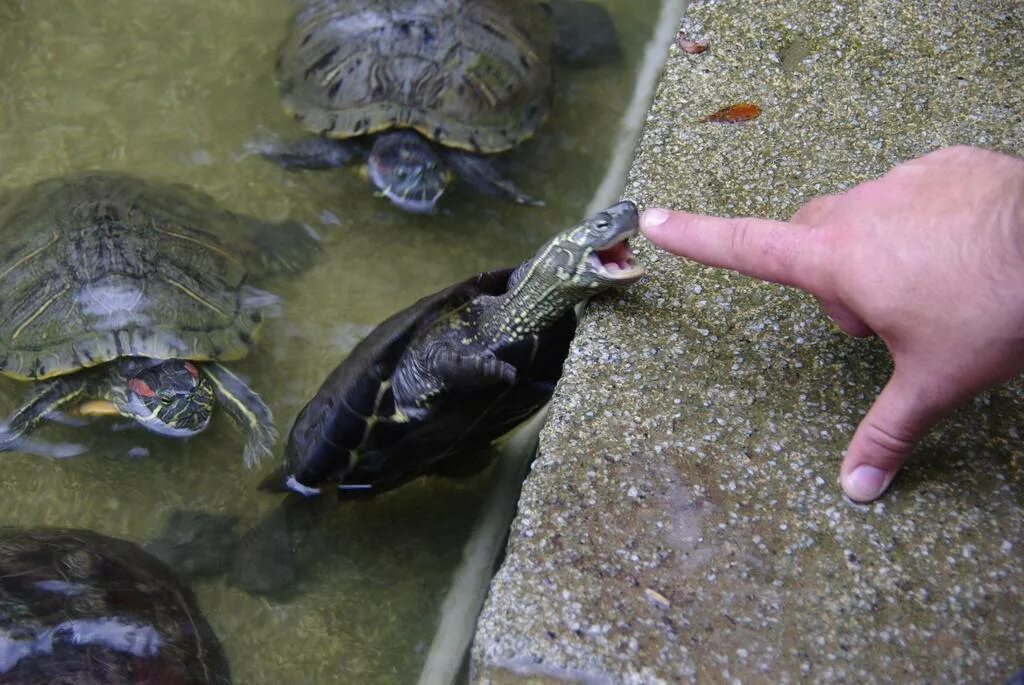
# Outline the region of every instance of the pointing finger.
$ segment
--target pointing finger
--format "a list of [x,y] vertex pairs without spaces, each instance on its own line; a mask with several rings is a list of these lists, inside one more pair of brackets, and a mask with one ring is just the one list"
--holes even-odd
[[825,256],[814,229],[798,224],[755,218],[719,218],[653,208],[645,211],[641,218],[641,230],[651,242],[671,252],[709,265],[727,268],[764,280],[795,286],[824,297],[829,295],[821,263]]

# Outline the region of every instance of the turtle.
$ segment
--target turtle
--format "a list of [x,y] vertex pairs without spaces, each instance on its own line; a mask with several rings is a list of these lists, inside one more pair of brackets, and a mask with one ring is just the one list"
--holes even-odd
[[0,370],[0,374],[23,381],[36,381],[29,397],[0,424],[0,451],[18,449],[66,457],[83,451],[79,445],[49,446],[26,437],[46,419],[59,419],[66,412],[87,416],[120,414],[159,434],[180,437],[195,435],[207,426],[216,403],[247,435],[244,457],[250,466],[272,449],[277,437],[271,411],[255,391],[219,362],[239,359],[249,353],[266,312],[280,299],[254,286],[255,281],[274,272],[296,272],[307,266],[318,243],[313,233],[298,222],[271,223],[221,209],[210,196],[188,186],[146,180],[118,172],[90,171],[44,180],[16,193],[0,196]]
[[479,192],[526,205],[542,204],[504,177],[494,158],[532,137],[551,109],[554,89],[553,58],[584,64],[617,59],[621,55],[615,27],[604,7],[580,0],[312,0],[295,12],[276,62],[278,88],[286,109],[316,136],[290,144],[258,147],[265,156],[289,168],[323,169],[361,163],[375,187],[396,206],[413,213],[431,213],[455,174]]
[[[229,664],[218,638],[202,613],[185,577],[158,555],[134,543],[86,529],[4,527],[0,529],[0,685],[110,685],[129,683],[172,685],[231,685]],[[191,544],[212,545],[215,549],[231,539],[232,518],[215,515],[178,512],[171,517],[172,538],[162,545],[181,551],[184,539],[191,537]],[[189,520],[206,529],[196,537],[183,529]],[[229,558],[221,554],[220,564]]]
[[381,323],[335,368],[293,422],[285,449],[283,466],[263,481],[262,488],[314,496],[333,484],[342,498],[374,496],[426,474],[445,475],[471,473],[475,454],[536,412],[549,400],[560,375],[576,326],[575,305],[588,296],[636,282],[645,272],[628,247],[628,238],[639,230],[636,204],[625,200],[555,235],[519,267],[481,273],[422,299]]

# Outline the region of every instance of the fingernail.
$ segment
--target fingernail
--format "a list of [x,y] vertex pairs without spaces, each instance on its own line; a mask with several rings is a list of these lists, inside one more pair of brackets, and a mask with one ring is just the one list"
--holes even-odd
[[651,228],[662,224],[668,219],[670,214],[667,210],[659,208],[651,208],[646,210],[641,214],[640,223],[641,228]]
[[868,502],[877,498],[885,491],[890,474],[874,466],[865,464],[856,468],[845,477],[843,484],[843,489],[850,498],[859,502]]

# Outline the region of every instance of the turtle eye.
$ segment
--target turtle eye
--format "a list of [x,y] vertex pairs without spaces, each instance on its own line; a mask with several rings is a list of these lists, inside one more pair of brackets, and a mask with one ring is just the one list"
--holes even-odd
[[160,403],[164,406],[168,406],[172,404],[174,397],[169,394],[160,394],[159,399]]
[[408,174],[407,170],[404,168],[399,168],[396,172],[396,176],[398,180],[404,180],[407,178]]

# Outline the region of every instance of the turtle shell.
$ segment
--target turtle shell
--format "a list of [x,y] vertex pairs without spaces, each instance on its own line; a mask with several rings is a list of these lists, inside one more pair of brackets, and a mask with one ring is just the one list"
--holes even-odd
[[575,328],[575,313],[571,311],[544,332],[518,343],[491,350],[498,358],[516,366],[517,380],[511,387],[490,385],[476,388],[445,389],[430,399],[425,411],[413,418],[396,413],[391,380],[407,349],[425,336],[446,335],[452,315],[479,297],[505,295],[512,269],[482,273],[423,299],[383,322],[331,373],[313,399],[301,411],[292,428],[286,448],[284,472],[304,487],[316,487],[327,481],[337,481],[343,496],[372,495],[398,486],[418,476],[430,473],[449,475],[472,472],[461,462],[532,415],[549,400],[559,378]]
[[281,245],[308,246],[313,240],[299,224],[272,225],[220,209],[209,196],[184,186],[153,183],[118,173],[90,172],[45,181],[3,198],[0,208],[0,352],[0,373],[20,379],[42,379],[93,366],[124,356],[201,360],[232,360],[248,353],[263,317],[261,311],[276,298],[249,285],[255,276],[276,267],[289,268],[292,259],[301,259],[299,250],[266,249],[271,239]]
[[295,15],[277,62],[278,83],[285,106],[313,132],[335,138],[349,138],[394,128],[411,128],[445,146],[487,153],[508,150],[532,135],[550,111],[552,96],[552,51],[556,33],[549,3],[537,0],[318,0],[307,4]]
[[227,685],[231,682],[228,664],[219,641],[200,611],[193,593],[159,560],[132,543],[85,530],[0,528],[0,685],[108,685],[112,683],[159,683],[169,685]]

